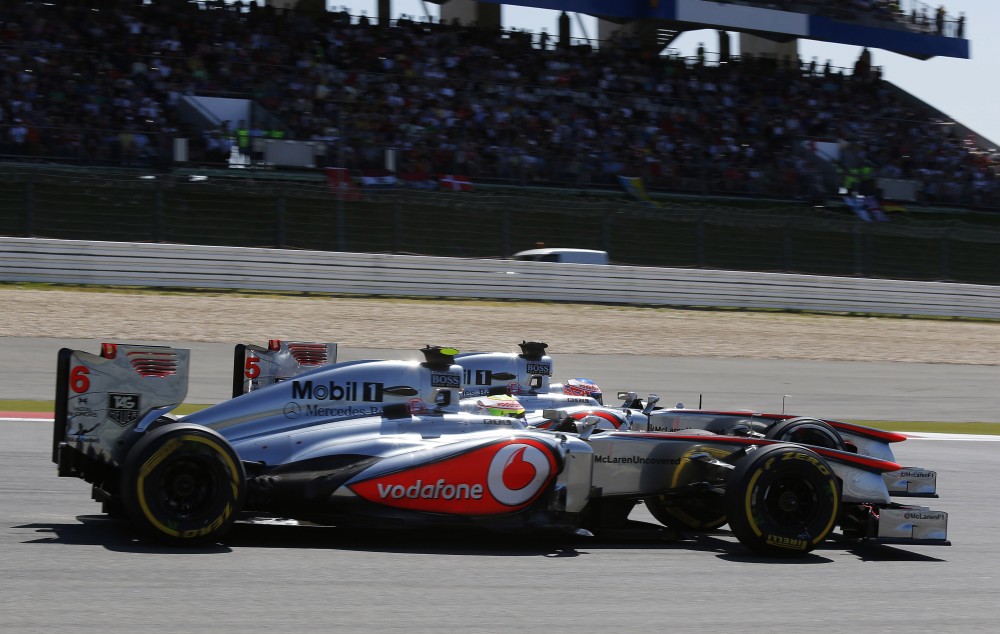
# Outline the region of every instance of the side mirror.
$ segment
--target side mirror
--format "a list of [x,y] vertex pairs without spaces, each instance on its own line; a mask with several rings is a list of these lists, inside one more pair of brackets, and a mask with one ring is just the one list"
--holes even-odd
[[640,409],[642,405],[637,393],[636,392],[622,391],[618,391],[616,397],[622,401],[621,407],[631,409]]
[[660,398],[659,396],[654,394],[650,394],[647,400],[647,404],[643,410],[643,413],[647,415],[654,410],[654,405],[659,402]]

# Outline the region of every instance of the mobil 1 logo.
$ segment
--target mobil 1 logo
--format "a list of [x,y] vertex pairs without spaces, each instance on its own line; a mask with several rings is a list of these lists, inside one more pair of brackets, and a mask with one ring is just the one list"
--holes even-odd
[[122,426],[126,426],[134,423],[139,420],[140,408],[140,395],[136,394],[120,393],[108,393],[107,418]]
[[499,383],[505,383],[517,380],[517,375],[513,373],[505,371],[494,372],[492,369],[467,369],[463,371],[465,384],[475,386],[492,386]]
[[382,402],[385,388],[382,382],[362,382],[350,381],[339,384],[334,381],[324,382],[305,381],[293,380],[291,388],[293,400],[308,400],[353,402],[351,401]]

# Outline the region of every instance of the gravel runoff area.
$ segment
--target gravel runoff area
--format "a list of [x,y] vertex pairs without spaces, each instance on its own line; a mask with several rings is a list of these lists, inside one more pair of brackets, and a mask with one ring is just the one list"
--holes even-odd
[[419,348],[426,344],[454,346],[463,351],[516,350],[516,344],[525,339],[547,342],[551,353],[625,354],[692,357],[905,362],[998,365],[997,344],[1000,339],[1000,321],[871,317],[721,310],[704,310],[546,303],[431,300],[193,292],[157,294],[149,292],[33,289],[0,287],[0,336],[19,337],[99,339],[108,341],[262,343],[270,339],[335,342],[345,347],[398,349]]

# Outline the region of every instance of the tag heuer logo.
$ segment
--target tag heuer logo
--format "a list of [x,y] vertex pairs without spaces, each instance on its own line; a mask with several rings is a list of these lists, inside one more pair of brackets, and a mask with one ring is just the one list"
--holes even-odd
[[126,426],[137,421],[140,413],[140,395],[135,394],[109,393],[107,412],[107,418],[122,426]]

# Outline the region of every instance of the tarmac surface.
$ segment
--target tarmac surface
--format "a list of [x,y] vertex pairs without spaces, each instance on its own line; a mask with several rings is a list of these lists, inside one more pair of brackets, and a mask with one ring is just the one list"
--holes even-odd
[[[850,420],[974,422],[1000,422],[1000,407],[995,392],[1000,383],[1000,366],[923,363],[675,357],[652,355],[580,354],[552,352],[556,380],[583,377],[594,379],[608,397],[605,402],[612,403],[617,390],[632,390],[643,396],[656,392],[666,407],[682,403],[687,407],[739,409],[792,413]],[[52,400],[54,396],[56,356],[61,346],[99,353],[101,339],[0,338],[6,360],[0,367],[0,399]],[[231,394],[234,343],[228,344],[194,342],[132,341],[191,348],[191,378],[186,402],[205,404],[226,400]],[[339,346],[339,361],[393,358],[422,359],[417,349],[376,349]],[[261,345],[266,341],[244,341]]]
[[[512,537],[461,531],[381,532],[281,525],[237,525],[222,544],[200,549],[169,549],[137,539],[128,525],[105,518],[82,480],[57,478],[51,459],[51,425],[40,421],[0,421],[5,440],[0,449],[0,631],[21,632],[341,631],[346,632],[645,632],[659,628],[688,632],[994,632],[1000,611],[996,598],[999,514],[992,479],[1000,464],[995,441],[911,438],[895,448],[899,463],[937,469],[939,497],[922,504],[948,512],[951,547],[904,547],[827,543],[802,560],[763,559],[744,550],[727,530],[669,540],[648,530],[606,541],[567,537]],[[659,393],[665,403],[769,410],[816,415],[842,419],[1000,421],[996,398],[1000,369],[984,357],[968,362],[853,361],[840,359],[767,359],[635,353],[595,343],[597,354],[563,349],[552,345],[557,380],[583,375],[595,379],[609,395],[619,389]],[[193,342],[170,337],[147,340],[94,333],[72,339],[31,335],[39,329],[27,326],[1,338],[0,399],[53,399],[56,352],[63,346],[98,352],[101,340],[176,344],[193,349],[189,402],[212,403],[229,397],[233,343],[265,343],[257,332]],[[417,358],[420,345],[365,348],[346,338],[316,336],[301,340],[342,341],[339,358]],[[653,520],[641,505],[630,516],[639,523]],[[504,348],[513,348],[521,337],[510,337]]]

